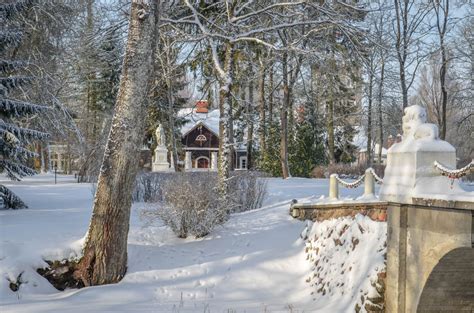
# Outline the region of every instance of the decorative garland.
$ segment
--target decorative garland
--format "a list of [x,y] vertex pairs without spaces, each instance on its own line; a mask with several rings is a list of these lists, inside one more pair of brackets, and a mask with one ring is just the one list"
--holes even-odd
[[373,168],[369,168],[370,172],[373,176],[375,180],[377,183],[378,184],[383,184],[383,179],[377,175],[374,169]]
[[458,169],[450,169],[443,165],[437,161],[434,162],[434,167],[439,171],[440,171],[442,176],[446,176],[450,179],[455,180],[453,179],[458,179],[468,174],[472,171],[474,170],[474,160],[462,168]]
[[352,183],[346,182],[341,179],[340,179],[338,175],[336,175],[336,180],[343,186],[350,189],[359,187],[364,180],[365,176],[366,175],[362,175],[360,178],[353,182]]

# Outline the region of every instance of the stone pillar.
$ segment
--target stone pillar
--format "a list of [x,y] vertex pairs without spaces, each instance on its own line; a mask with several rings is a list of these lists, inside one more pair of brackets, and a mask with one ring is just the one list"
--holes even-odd
[[[459,200],[447,201],[442,198],[461,199],[471,196],[459,186],[458,182],[452,182],[435,168],[434,163],[436,161],[450,168],[456,168],[455,148],[447,142],[438,138],[438,129],[436,125],[426,123],[426,109],[416,105],[406,108],[403,120],[403,138],[397,136],[397,142],[388,150],[385,174],[379,195],[381,200],[389,202],[387,227],[387,276],[385,296],[387,313],[416,313],[421,294],[431,272],[441,258],[452,250],[461,247],[471,247],[472,221],[474,206],[471,202],[463,206]],[[435,308],[436,312],[446,311],[444,308]]]
[[185,170],[187,171],[192,169],[192,152],[190,151],[186,151],[185,154]]
[[63,171],[62,162],[62,152],[61,154],[58,150],[57,153],[57,170],[58,172],[62,172]]
[[167,148],[164,146],[157,146],[155,149],[155,154],[154,161],[152,164],[152,171],[155,172],[166,172],[170,171],[170,165],[167,160]]
[[[385,296],[386,304],[386,312],[401,313],[416,313],[421,295],[428,279],[433,269],[443,257],[450,251],[460,247],[466,247],[471,248],[471,241],[472,213],[474,209],[474,204],[471,203],[470,208],[455,209],[457,201],[440,201],[423,199],[427,203],[419,204],[402,204],[392,203],[388,206],[387,275]],[[454,312],[440,308],[435,312]]]
[[338,187],[337,174],[331,174],[330,178],[329,191],[329,198],[332,199],[337,200],[338,198],[339,192]]
[[216,171],[217,171],[218,167],[218,153],[216,152],[212,152],[211,155],[211,170]]
[[374,184],[375,182],[373,174],[371,169],[367,169],[365,172],[364,184],[364,196],[373,196],[374,194]]

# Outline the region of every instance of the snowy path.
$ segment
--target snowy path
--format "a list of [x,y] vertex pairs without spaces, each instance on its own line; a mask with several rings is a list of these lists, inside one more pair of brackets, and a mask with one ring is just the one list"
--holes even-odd
[[[80,249],[80,241],[86,231],[91,213],[92,194],[90,184],[75,184],[72,178],[62,177],[56,186],[51,175],[41,175],[17,184],[6,183],[30,205],[30,209],[18,211],[0,211],[0,312],[223,312],[231,309],[237,312],[266,312],[311,311],[312,301],[309,288],[305,280],[310,270],[299,235],[305,226],[303,222],[293,220],[288,214],[289,200],[327,194],[327,180],[293,179],[288,180],[274,179],[269,180],[269,195],[262,209],[233,215],[229,221],[204,239],[178,239],[165,227],[158,223],[148,223],[139,216],[145,204],[137,204],[133,207],[129,240],[129,268],[126,276],[119,284],[59,292],[55,290],[41,277],[34,272],[34,267],[42,265],[42,258],[58,258],[72,256]],[[29,282],[23,285],[16,295],[8,289],[7,275],[14,277],[26,268],[23,278]],[[361,195],[361,190],[351,191]]]

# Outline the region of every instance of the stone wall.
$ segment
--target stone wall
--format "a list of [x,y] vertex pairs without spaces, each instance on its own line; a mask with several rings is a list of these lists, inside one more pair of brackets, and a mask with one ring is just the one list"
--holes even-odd
[[[467,209],[458,209],[409,204],[402,204],[390,203],[388,207],[388,239],[387,262],[387,289],[386,298],[387,312],[402,313],[412,313],[417,312],[418,303],[424,287],[433,269],[444,256],[452,250],[461,247],[471,248],[472,224],[472,212]],[[440,308],[437,312],[454,312],[449,310],[445,311]]]
[[290,208],[290,214],[295,218],[302,220],[322,221],[334,218],[349,216],[353,217],[358,214],[366,215],[373,220],[383,222],[387,221],[387,202],[353,202],[355,203],[347,202],[346,203],[334,204],[302,204],[294,203]]

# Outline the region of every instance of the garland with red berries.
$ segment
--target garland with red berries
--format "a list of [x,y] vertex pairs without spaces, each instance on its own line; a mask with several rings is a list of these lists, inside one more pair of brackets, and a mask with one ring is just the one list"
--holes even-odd
[[458,169],[452,169],[448,168],[437,161],[434,162],[434,167],[440,172],[442,176],[446,176],[450,179],[454,180],[455,179],[459,179],[464,176],[468,175],[470,172],[474,170],[474,160],[462,168]]

